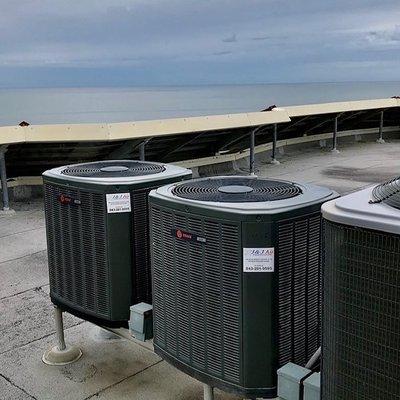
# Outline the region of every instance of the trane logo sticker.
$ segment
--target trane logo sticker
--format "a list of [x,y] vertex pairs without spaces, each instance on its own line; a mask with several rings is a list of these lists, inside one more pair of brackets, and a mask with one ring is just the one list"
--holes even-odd
[[65,205],[80,205],[81,203],[81,201],[77,199],[75,199],[67,195],[61,194],[57,196],[58,201],[62,204]]
[[243,272],[274,272],[274,258],[275,252],[273,247],[271,248],[243,248]]
[[178,239],[182,240],[191,241],[195,242],[206,243],[206,238],[198,236],[198,235],[184,231],[180,229],[172,229],[171,231],[172,235]]
[[108,213],[119,213],[130,212],[131,210],[131,200],[130,193],[114,193],[112,194],[106,194],[107,212]]

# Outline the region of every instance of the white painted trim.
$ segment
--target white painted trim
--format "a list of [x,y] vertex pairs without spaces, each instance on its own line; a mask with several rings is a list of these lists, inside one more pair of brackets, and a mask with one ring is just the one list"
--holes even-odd
[[322,114],[337,113],[346,112],[367,110],[389,108],[400,106],[400,100],[395,98],[391,98],[387,99],[378,99],[368,100],[352,101],[342,102],[324,103],[294,106],[284,107],[290,118],[295,117],[308,116]]
[[260,126],[286,122],[290,122],[293,117],[307,116],[331,113],[348,112],[362,110],[380,109],[400,107],[400,99],[382,99],[328,103],[297,106],[280,107],[268,112],[257,112],[168,119],[145,121],[137,121],[117,123],[89,124],[64,124],[17,126],[6,126],[0,127],[0,144],[33,143],[45,143],[95,141],[116,141],[201,132]]
[[214,131],[248,127],[254,127],[276,123],[291,122],[285,110],[274,111],[268,112],[261,112],[194,117],[147,121],[101,124],[64,124],[48,125],[10,126],[0,127],[0,144],[33,143],[74,142],[91,141],[117,141],[182,134],[206,131]]

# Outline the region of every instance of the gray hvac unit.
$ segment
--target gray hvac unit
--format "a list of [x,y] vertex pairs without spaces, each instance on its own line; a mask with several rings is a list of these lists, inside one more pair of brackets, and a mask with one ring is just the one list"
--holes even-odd
[[148,194],[150,190],[167,183],[179,181],[191,177],[191,171],[177,166],[130,160],[105,161],[65,166],[47,171],[43,174],[50,283],[50,292],[51,300],[62,309],[81,317],[108,326],[122,326],[127,324],[131,305],[142,302],[151,303],[151,284],[148,227]]
[[172,364],[207,384],[249,397],[276,397],[276,373],[278,368],[290,361],[304,365],[320,345],[320,266],[321,222],[320,207],[323,202],[337,196],[331,190],[311,185],[251,177],[214,177],[165,186],[151,192],[150,200],[154,322],[155,335],[154,342],[155,351]]
[[354,399],[370,400],[389,399],[400,399],[400,177],[379,185],[353,193],[323,205],[325,239],[323,343],[322,381],[321,386],[323,400]]

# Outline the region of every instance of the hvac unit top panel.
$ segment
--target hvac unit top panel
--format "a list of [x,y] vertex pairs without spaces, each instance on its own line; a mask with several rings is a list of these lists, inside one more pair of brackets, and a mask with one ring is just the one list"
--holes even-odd
[[392,179],[377,186],[373,189],[371,203],[384,203],[397,209],[400,209],[400,177],[395,177],[397,178]]
[[133,160],[111,160],[109,161],[102,161],[70,165],[57,168],[47,171],[43,175],[48,177],[52,177],[65,180],[99,184],[127,184],[150,181],[161,179],[166,179],[181,176],[189,172],[187,169],[172,165]]
[[130,177],[155,174],[165,171],[165,167],[162,165],[137,161],[113,161],[111,162],[96,162],[69,166],[62,170],[61,173],[68,176],[91,177],[102,178],[125,177]]
[[274,213],[286,211],[315,203],[319,203],[333,194],[331,190],[322,187],[279,180],[258,178],[254,176],[219,176],[192,180],[185,182],[164,186],[152,192],[152,196],[166,199],[185,204],[191,204],[205,208],[238,213]]
[[328,202],[322,206],[323,217],[328,220],[335,222],[358,227],[398,234],[400,234],[400,178],[396,178],[377,186],[368,188]]
[[295,197],[302,193],[301,187],[289,182],[261,179],[254,179],[246,177],[228,177],[224,178],[220,178],[201,180],[190,181],[181,185],[176,186],[173,190],[173,194],[179,197],[193,200],[217,202],[260,202],[280,200]]

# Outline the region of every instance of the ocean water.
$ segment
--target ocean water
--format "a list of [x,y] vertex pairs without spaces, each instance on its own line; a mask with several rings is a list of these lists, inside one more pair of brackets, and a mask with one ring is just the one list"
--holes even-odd
[[400,82],[354,82],[352,83],[320,83],[286,84],[234,85],[160,87],[96,88],[54,88],[32,89],[0,89],[0,126],[15,125],[24,120],[32,124],[63,123],[115,122],[219,114],[258,111],[272,105],[283,106],[349,100],[385,98],[400,94]]

